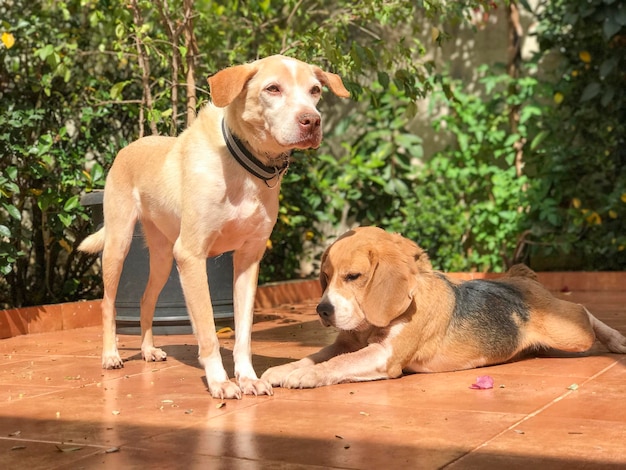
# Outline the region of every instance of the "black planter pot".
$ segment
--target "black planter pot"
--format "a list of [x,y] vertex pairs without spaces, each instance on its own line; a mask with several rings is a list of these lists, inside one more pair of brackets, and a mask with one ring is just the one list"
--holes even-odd
[[[140,224],[136,224],[129,252],[125,260],[115,303],[117,312],[116,320],[117,332],[124,334],[140,334],[140,300],[148,280],[149,270],[149,254],[144,242]],[[153,321],[154,333],[163,335],[192,333],[192,329],[176,267],[173,262],[169,278],[159,296]],[[232,251],[222,255],[207,259],[207,272],[215,321],[219,325],[231,325],[234,316],[233,301],[233,270]],[[102,205],[103,191],[97,191],[85,194],[80,200],[83,205],[91,208],[94,225],[99,229],[103,222],[103,209]]]

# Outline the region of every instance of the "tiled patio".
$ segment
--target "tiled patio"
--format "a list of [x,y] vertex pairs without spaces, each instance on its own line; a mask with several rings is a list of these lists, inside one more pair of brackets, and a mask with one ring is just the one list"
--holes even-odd
[[[175,469],[311,469],[315,468],[368,469],[491,469],[540,469],[626,468],[626,356],[607,353],[598,343],[588,355],[564,358],[534,358],[484,369],[451,373],[412,375],[395,380],[334,386],[311,390],[275,390],[274,397],[247,397],[223,403],[210,397],[196,358],[195,339],[190,335],[175,335],[157,338],[169,355],[165,363],[144,363],[140,358],[139,337],[120,334],[119,343],[126,362],[123,370],[103,371],[100,367],[101,332],[98,325],[11,337],[0,340],[0,469]],[[315,317],[315,299],[275,307],[259,304],[253,336],[254,361],[259,373],[273,365],[304,356],[333,340],[334,332],[321,326]],[[584,304],[602,320],[626,334],[626,291],[622,279],[613,285],[554,280],[571,292],[557,294]],[[489,374],[496,380],[492,390],[470,390],[477,376]],[[233,340],[228,334],[221,339],[228,368],[232,370],[231,353]],[[604,286],[602,291],[584,290],[590,286]]]

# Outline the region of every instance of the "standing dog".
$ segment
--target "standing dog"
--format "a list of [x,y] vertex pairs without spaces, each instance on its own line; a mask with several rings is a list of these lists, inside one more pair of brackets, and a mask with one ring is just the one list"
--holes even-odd
[[597,338],[612,352],[626,354],[626,338],[594,317],[581,305],[557,299],[537,282],[535,273],[523,265],[515,265],[500,279],[495,281],[481,280],[456,283],[433,269],[425,252],[413,242],[396,234],[390,234],[378,228],[368,227],[349,231],[328,248],[322,258],[320,280],[324,292],[317,310],[323,325],[336,327],[341,331],[333,344],[301,360],[268,369],[261,377],[274,385],[290,388],[309,388],[339,383],[394,378],[399,377],[403,370],[415,372],[440,372],[466,369],[496,364],[511,360],[524,350],[545,347],[571,352],[587,351]]
[[[198,342],[200,363],[204,366],[210,394],[216,398],[241,398],[242,394],[272,394],[271,384],[257,377],[251,362],[250,337],[259,264],[277,217],[280,183],[293,149],[317,148],[322,140],[321,119],[316,107],[324,85],[341,98],[350,96],[340,77],[303,62],[282,56],[273,56],[250,63],[227,68],[209,78],[212,104],[205,107],[191,126],[177,138],[153,136],[139,139],[120,151],[107,177],[104,196],[104,227],[80,243],[79,250],[93,253],[102,251],[104,293],[103,304],[103,369],[123,368],[115,337],[115,299],[123,263],[129,249],[135,222],[140,219],[150,255],[150,275],[140,306],[143,358],[147,361],[165,360],[167,354],[154,346],[152,323],[157,298],[169,275],[173,257],[176,261],[187,306]],[[206,258],[234,250],[234,303],[236,334],[234,351],[235,375],[239,385],[231,382],[222,364],[207,281]]]

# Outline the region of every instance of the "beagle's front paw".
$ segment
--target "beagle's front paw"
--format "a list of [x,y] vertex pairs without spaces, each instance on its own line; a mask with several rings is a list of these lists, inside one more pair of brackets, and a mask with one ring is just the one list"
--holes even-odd
[[292,372],[298,368],[297,361],[282,365],[269,368],[261,375],[261,380],[265,381],[274,386],[280,387],[287,376]]
[[301,389],[306,388],[314,388],[332,384],[331,383],[323,367],[317,365],[297,369],[288,374],[281,384],[283,388]]

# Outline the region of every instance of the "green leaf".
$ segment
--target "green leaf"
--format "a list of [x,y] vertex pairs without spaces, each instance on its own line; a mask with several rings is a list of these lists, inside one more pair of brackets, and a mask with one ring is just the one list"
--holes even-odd
[[69,214],[61,213],[59,213],[58,216],[59,219],[65,227],[69,227],[70,226],[73,219],[73,216]]
[[614,17],[608,16],[603,23],[603,34],[605,39],[608,40],[612,38],[616,33],[620,31],[621,26]]
[[111,87],[110,91],[111,99],[116,100],[121,98],[122,96],[123,89],[131,82],[129,81],[123,81],[115,84]]
[[18,171],[17,167],[15,167],[11,166],[13,167],[8,167],[5,169],[5,173],[8,177],[10,180],[14,181],[17,179]]
[[388,89],[390,81],[390,79],[388,73],[383,71],[378,71],[377,73],[378,77],[378,81],[383,88],[384,89]]
[[11,217],[17,220],[22,220],[21,213],[18,208],[13,205],[8,204],[6,203],[1,204]]
[[590,100],[596,97],[601,91],[601,87],[600,83],[596,82],[591,82],[586,86],[581,95],[580,102],[585,102]]
[[603,107],[606,107],[612,102],[615,95],[615,89],[613,86],[609,86],[606,90],[601,99],[601,103]]
[[39,57],[42,60],[46,60],[50,55],[54,54],[54,47],[49,44],[35,51],[35,55]]
[[599,71],[601,79],[604,79],[614,70],[618,63],[618,58],[616,57],[612,57],[612,58],[605,60],[601,65]]
[[12,237],[11,236],[11,230],[7,227],[4,225],[0,225],[0,236],[8,238]]
[[76,208],[80,205],[80,198],[78,195],[74,195],[66,201],[63,208],[65,212],[70,212]]
[[544,130],[540,132],[535,136],[531,142],[530,146],[530,150],[533,151],[537,148],[542,141],[549,135],[549,132]]
[[104,175],[104,171],[101,165],[97,163],[95,163],[92,168],[90,174],[91,172],[92,183],[97,183],[101,181],[103,179]]

